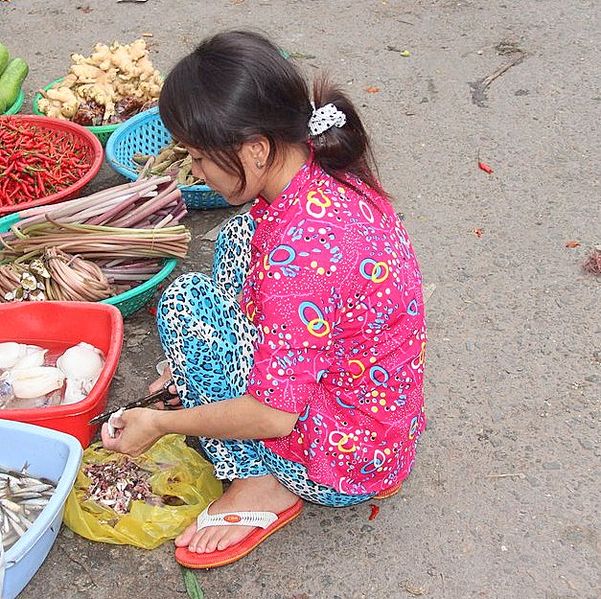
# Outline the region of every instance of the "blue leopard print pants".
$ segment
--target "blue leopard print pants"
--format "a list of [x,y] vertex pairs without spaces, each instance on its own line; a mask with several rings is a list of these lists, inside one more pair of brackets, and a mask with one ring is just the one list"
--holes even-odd
[[[254,223],[249,215],[239,215],[228,220],[220,232],[216,244],[212,278],[200,273],[188,273],[177,278],[163,293],[157,311],[157,320],[159,335],[182,405],[186,408],[240,396],[245,393],[253,358],[253,343],[256,333],[253,325],[241,311],[236,296],[240,293],[249,264],[251,239],[254,231]],[[368,500],[372,495],[348,495],[309,480],[305,466],[283,458],[270,450],[259,440],[219,440],[200,437],[200,444],[213,464],[217,478],[229,480],[272,474],[286,487],[304,500],[332,507],[345,507]]]

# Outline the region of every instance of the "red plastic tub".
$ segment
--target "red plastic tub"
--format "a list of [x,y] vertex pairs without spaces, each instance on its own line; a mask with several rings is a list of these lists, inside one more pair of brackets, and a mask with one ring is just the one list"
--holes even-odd
[[117,367],[123,342],[123,320],[118,308],[107,304],[79,302],[54,302],[53,301],[0,304],[0,342],[13,341],[38,345],[45,347],[65,349],[82,341],[94,345],[105,354],[105,366],[98,380],[90,393],[84,400],[70,405],[16,410],[0,409],[0,418],[25,422],[68,433],[76,437],[85,449],[89,444],[97,429],[88,424],[89,420],[102,412],[106,406],[109,387]]

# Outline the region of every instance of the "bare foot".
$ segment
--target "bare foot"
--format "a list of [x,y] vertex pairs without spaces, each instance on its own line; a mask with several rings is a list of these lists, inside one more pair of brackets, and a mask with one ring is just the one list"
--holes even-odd
[[[212,504],[209,510],[209,514],[218,514],[245,511],[269,511],[277,514],[290,507],[298,500],[297,496],[285,488],[271,475],[234,480],[222,496]],[[252,531],[254,527],[244,526],[211,526],[198,531],[194,523],[175,539],[175,545],[179,547],[188,547],[189,551],[200,553],[212,552],[216,550],[222,550],[241,541]]]

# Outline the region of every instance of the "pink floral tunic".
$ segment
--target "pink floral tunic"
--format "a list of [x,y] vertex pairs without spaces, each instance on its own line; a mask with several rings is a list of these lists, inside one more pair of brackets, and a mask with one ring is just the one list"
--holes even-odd
[[282,457],[305,465],[310,479],[349,494],[376,493],[399,482],[407,476],[414,461],[416,441],[426,425],[423,408],[423,375],[426,338],[421,274],[407,234],[389,202],[358,180],[351,180],[361,193],[327,175],[316,162],[309,161],[271,205],[260,198],[250,211],[257,225],[252,242],[251,268],[244,285],[241,307],[260,331],[247,391],[259,401],[274,408],[300,415],[290,436],[265,440],[265,445]]

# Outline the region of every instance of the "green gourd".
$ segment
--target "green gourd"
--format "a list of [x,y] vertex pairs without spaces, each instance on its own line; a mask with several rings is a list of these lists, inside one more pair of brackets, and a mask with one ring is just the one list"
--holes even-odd
[[0,44],[0,75],[2,74],[6,67],[9,61],[9,53],[7,48],[1,42]]
[[13,105],[17,98],[23,82],[28,73],[29,68],[26,62],[20,58],[14,58],[8,64],[0,77],[0,113],[4,112]]

